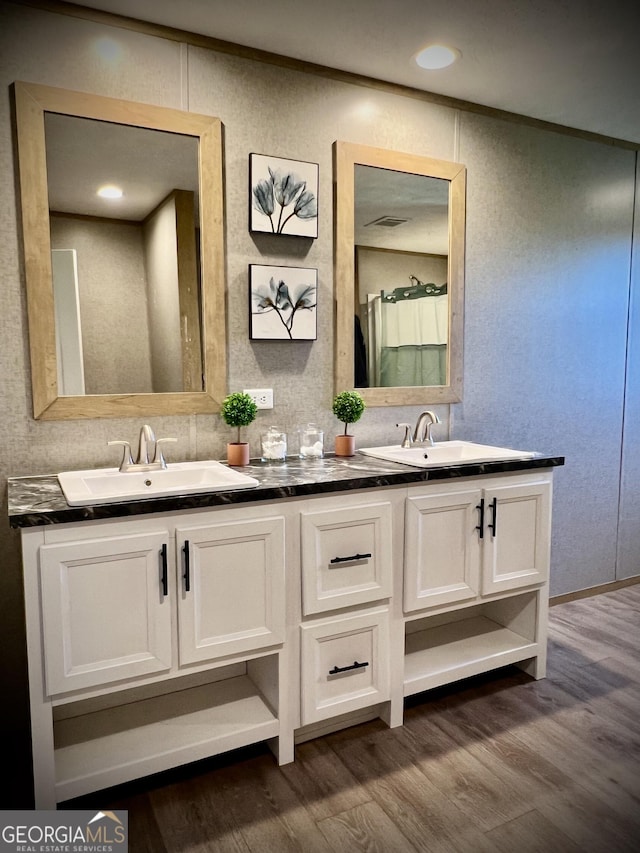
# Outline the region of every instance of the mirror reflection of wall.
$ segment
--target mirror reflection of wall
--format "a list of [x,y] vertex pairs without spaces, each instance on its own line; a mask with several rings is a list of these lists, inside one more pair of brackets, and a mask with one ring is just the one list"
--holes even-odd
[[[138,224],[84,220],[64,215],[51,215],[51,250],[73,250],[77,256],[79,309],[84,359],[85,393],[142,393],[151,391],[150,355],[146,299],[146,285],[141,230]],[[56,317],[56,329],[61,320]]]
[[[76,258],[85,394],[121,394],[203,390],[197,249],[198,205],[198,139],[185,135],[45,112],[45,132],[51,239],[52,250],[74,250]],[[120,187],[121,198],[99,197],[96,190],[106,185]]]
[[52,250],[52,277],[56,335],[57,380],[59,393],[63,395],[85,395],[84,363],[77,268],[77,255],[75,250]]
[[447,289],[449,242],[449,180],[356,164],[354,171],[355,194],[354,217],[356,296],[354,358],[356,387],[442,386],[447,384],[447,350],[449,338],[449,303]]

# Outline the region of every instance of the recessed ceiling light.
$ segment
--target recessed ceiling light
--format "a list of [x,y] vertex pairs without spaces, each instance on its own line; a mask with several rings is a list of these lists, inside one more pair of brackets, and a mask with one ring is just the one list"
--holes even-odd
[[433,44],[426,47],[417,54],[415,58],[416,63],[422,68],[432,70],[443,68],[452,64],[461,55],[459,50],[443,45]]
[[123,194],[122,189],[114,185],[104,185],[97,190],[97,195],[103,198],[110,199],[118,199],[122,198]]

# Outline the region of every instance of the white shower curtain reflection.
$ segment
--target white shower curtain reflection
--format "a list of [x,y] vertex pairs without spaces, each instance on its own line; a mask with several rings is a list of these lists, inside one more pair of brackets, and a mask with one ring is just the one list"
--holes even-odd
[[448,311],[448,296],[444,294],[435,296],[429,295],[409,299],[389,300],[379,295],[367,294],[366,320],[363,324],[366,336],[369,378],[369,385],[375,387],[434,386],[446,384],[447,375]]

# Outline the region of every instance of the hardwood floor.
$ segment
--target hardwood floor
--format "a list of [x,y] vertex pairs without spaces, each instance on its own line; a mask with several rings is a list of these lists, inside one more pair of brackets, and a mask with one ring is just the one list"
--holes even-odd
[[254,853],[379,851],[383,853],[458,851],[473,853],[619,853],[640,850],[640,585],[551,607],[548,677],[537,682],[517,669],[510,668],[415,697],[407,703],[404,727],[391,730],[377,720],[296,747],[296,762],[278,769],[272,755],[258,746],[131,785],[64,804],[65,808],[129,809],[130,853],[201,853],[207,851]]

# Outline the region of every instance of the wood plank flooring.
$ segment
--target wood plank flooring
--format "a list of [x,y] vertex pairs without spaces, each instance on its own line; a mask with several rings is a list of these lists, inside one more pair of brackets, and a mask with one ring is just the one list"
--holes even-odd
[[537,682],[517,669],[509,668],[415,697],[407,703],[404,727],[391,730],[378,720],[297,746],[295,763],[278,768],[272,755],[259,746],[64,804],[64,808],[129,809],[130,853],[289,853],[349,853],[355,851],[454,853],[619,853],[640,850],[640,585],[551,607],[548,678]]

